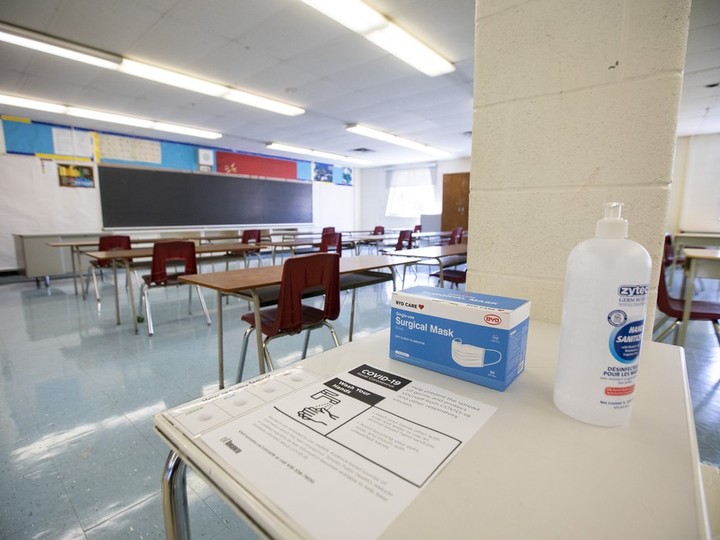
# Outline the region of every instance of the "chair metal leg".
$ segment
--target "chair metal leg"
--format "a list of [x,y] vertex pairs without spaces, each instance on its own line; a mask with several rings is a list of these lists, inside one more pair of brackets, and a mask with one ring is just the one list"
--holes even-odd
[[330,332],[336,347],[339,347],[339,341],[337,335],[337,334],[334,328],[329,322],[325,321],[324,320],[322,324],[328,328]]
[[715,330],[717,339],[718,339],[718,343],[720,344],[720,321],[716,320],[714,321],[712,321],[713,326]]
[[242,374],[243,374],[246,357],[249,342],[249,338],[253,331],[254,331],[254,327],[250,326],[245,332],[243,336],[242,346],[240,358],[238,366],[237,374],[236,379],[236,384],[242,381]]
[[307,356],[307,352],[309,344],[309,341],[311,329],[307,329],[305,335],[305,337],[303,351],[301,359],[305,359]]
[[205,300],[202,294],[201,290],[199,286],[195,286],[199,300],[199,301],[203,310],[208,326],[212,325],[211,324],[211,321]]
[[[676,320],[652,340],[659,342],[662,341],[681,324],[681,320]],[[674,344],[677,339],[677,333],[674,339]]]
[[153,324],[148,292],[150,287],[144,286],[143,288],[141,297],[144,302],[145,306],[146,319],[148,328],[148,335],[150,336],[154,335],[154,326]]

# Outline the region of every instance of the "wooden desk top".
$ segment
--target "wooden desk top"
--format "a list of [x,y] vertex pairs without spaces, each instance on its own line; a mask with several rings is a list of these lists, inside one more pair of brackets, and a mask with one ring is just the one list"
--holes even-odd
[[[184,276],[180,277],[180,281],[215,290],[227,294],[243,290],[258,288],[281,283],[283,265],[276,265],[268,267],[257,267],[219,272],[207,273]],[[365,271],[412,263],[412,260],[400,259],[388,256],[363,255],[340,258],[340,274]]]
[[[134,248],[127,250],[89,251],[83,253],[92,258],[100,260],[129,259],[137,258],[152,257],[153,251],[153,247]],[[224,252],[231,251],[251,251],[267,246],[264,244],[244,244],[237,242],[224,242],[226,243],[206,244],[197,245],[195,249],[196,254]],[[171,239],[163,239],[166,241]]]
[[449,245],[433,246],[388,252],[388,255],[408,257],[431,258],[459,255],[466,255],[468,246],[467,244],[455,244]]

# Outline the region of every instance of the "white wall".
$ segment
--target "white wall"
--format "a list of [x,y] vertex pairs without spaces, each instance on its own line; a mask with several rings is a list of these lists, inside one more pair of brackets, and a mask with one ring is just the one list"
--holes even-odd
[[[407,218],[385,217],[385,210],[389,192],[387,177],[388,167],[377,167],[373,168],[365,168],[359,171],[360,183],[359,197],[360,201],[359,229],[370,229],[379,224],[391,229],[412,229],[415,225],[420,223],[420,218]],[[436,195],[440,209],[442,201],[442,180],[444,174],[470,171],[470,158],[460,158],[460,159],[437,162],[436,173]]]
[[679,140],[676,152],[671,201],[671,219],[668,230],[673,233],[682,231],[697,232],[720,232],[720,134],[684,137]]
[[[29,156],[0,154],[0,262],[0,272],[19,269],[15,253],[13,234],[52,233],[92,233],[102,231],[102,218],[99,193],[99,189],[59,187],[55,162]],[[313,226],[318,227],[333,225],[339,230],[352,230],[357,228],[355,196],[357,187],[316,182],[313,186]]]

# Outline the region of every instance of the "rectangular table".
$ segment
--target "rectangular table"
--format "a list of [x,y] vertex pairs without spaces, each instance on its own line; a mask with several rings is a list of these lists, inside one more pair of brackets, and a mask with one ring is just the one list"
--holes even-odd
[[427,261],[436,260],[439,267],[439,275],[440,286],[444,287],[443,274],[444,266],[454,266],[465,262],[467,253],[467,244],[458,244],[434,246],[393,251],[387,253],[387,255],[419,258]]
[[[217,393],[155,416],[155,430],[172,449],[161,482],[167,539],[189,538],[185,478],[186,464],[203,479],[263,538],[403,538],[424,539],[447,538],[603,538],[704,539],[711,538],[702,488],[695,430],[682,348],[646,341],[642,349],[633,414],[629,426],[610,428],[587,425],[562,414],[552,403],[559,326],[531,320],[525,372],[503,393],[388,358],[388,329]],[[267,494],[203,439],[203,435],[227,422],[242,421],[247,413],[258,419],[277,401],[278,395],[303,397],[303,376],[315,376],[320,380],[343,380],[347,371],[363,364],[497,408],[491,417],[422,490],[409,485],[417,494],[379,534],[363,510],[336,498],[332,476],[337,454],[345,451],[333,438],[326,438],[311,452],[306,443],[309,426],[291,414],[284,421],[295,426],[291,438],[279,439],[262,461],[265,468],[277,462],[277,474],[283,475],[288,463],[299,465],[315,482],[300,482],[281,499]],[[326,519],[337,527],[337,535],[317,534],[314,526],[326,531],[328,525],[315,523],[295,510],[307,500],[327,509]],[[344,484],[348,474],[361,484],[367,477],[362,473],[374,465],[356,454],[353,467],[337,469],[337,482]],[[349,514],[357,526],[343,529]],[[248,450],[235,429],[233,440]],[[326,463],[325,475],[313,476]]]
[[[129,277],[132,271],[132,259],[151,258],[153,253],[153,247],[141,247],[128,250],[92,251],[82,252],[87,256],[102,261],[108,261],[112,262],[115,293],[116,323],[120,325],[119,294],[117,280],[117,266],[118,262],[123,264]],[[196,254],[226,253],[236,252],[251,251],[258,249],[263,244],[244,244],[237,242],[227,242],[223,243],[195,245]],[[138,334],[138,325],[133,288],[131,285],[129,288],[132,319],[135,333]],[[167,237],[164,241],[170,241]],[[200,258],[199,263],[204,262]]]
[[684,306],[682,323],[678,332],[677,341],[677,345],[684,346],[686,337],[694,293],[694,281],[696,277],[706,277],[714,279],[720,279],[720,250],[716,249],[694,248],[686,248],[681,251],[687,262],[686,274],[684,282]]
[[[219,389],[224,387],[223,309],[222,295],[240,296],[253,303],[256,328],[261,329],[260,309],[262,304],[260,293],[263,288],[281,285],[283,265],[275,265],[270,267],[254,268],[184,276],[179,279],[187,283],[214,290],[217,294],[216,305],[217,317]],[[412,264],[414,260],[405,260],[392,257],[366,255],[368,256],[340,257],[341,290],[353,289],[351,312],[350,335],[351,341],[355,311],[355,287],[343,286],[343,276],[381,269],[390,269],[390,275],[394,285],[394,273],[393,268],[399,265]],[[262,338],[262,332],[255,331],[258,354],[259,372],[264,373]]]

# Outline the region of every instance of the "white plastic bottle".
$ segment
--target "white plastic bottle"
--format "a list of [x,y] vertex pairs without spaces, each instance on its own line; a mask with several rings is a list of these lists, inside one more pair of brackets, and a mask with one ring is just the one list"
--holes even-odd
[[554,403],[564,413],[581,421],[602,426],[617,426],[629,423],[646,313],[646,303],[652,262],[648,253],[640,244],[627,239],[628,223],[621,216],[622,203],[606,203],[603,207],[603,218],[597,222],[595,237],[582,241],[571,252],[567,262],[559,352],[554,392]]

